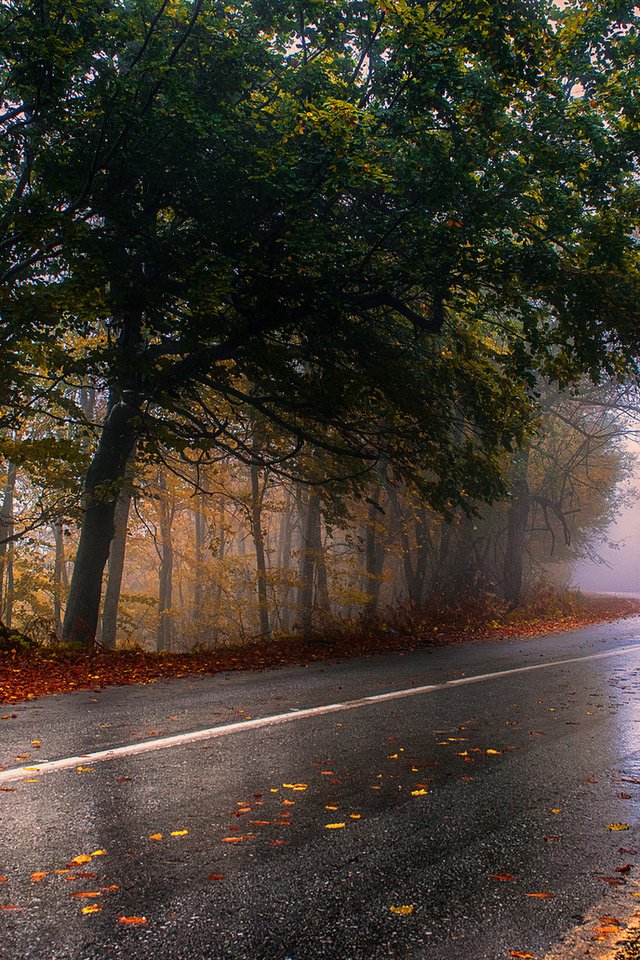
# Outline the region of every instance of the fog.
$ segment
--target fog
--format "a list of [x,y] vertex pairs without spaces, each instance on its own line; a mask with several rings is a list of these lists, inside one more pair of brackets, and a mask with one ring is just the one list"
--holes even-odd
[[[612,546],[603,543],[597,546],[597,552],[603,562],[581,561],[574,570],[574,583],[586,592],[609,592],[640,593],[640,458],[636,465],[635,477],[621,490],[621,498],[630,499],[629,503],[623,507],[618,518],[609,528],[606,535]],[[629,443],[629,448],[637,457],[640,452],[640,443]]]

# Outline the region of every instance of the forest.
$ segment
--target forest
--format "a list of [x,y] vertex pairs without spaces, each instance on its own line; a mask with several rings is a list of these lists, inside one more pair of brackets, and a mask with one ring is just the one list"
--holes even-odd
[[240,0],[6,0],[0,8],[0,279],[0,620],[7,629],[47,637],[69,649],[209,650],[241,641],[319,635],[336,624],[373,624],[392,633],[402,618],[433,603],[491,602],[513,612],[544,589],[569,587],[576,559],[596,555],[634,466],[625,439],[637,428],[640,342],[640,117],[637,7],[608,0],[347,0]]

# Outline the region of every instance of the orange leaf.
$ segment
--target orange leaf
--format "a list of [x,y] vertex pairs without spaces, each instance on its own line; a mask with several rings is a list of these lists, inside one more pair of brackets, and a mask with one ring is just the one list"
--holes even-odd
[[100,891],[82,891],[80,892],[75,892],[71,894],[72,897],[80,899],[92,899],[96,897],[100,896]]
[[83,907],[81,912],[84,914],[91,914],[95,913],[100,912],[102,908],[99,904],[95,903]]
[[556,895],[551,892],[533,892],[531,893],[527,893],[525,894],[527,897],[541,899],[547,899],[552,898]]
[[225,875],[223,874],[209,874],[207,879],[218,881],[224,879]]
[[222,842],[229,843],[237,843],[242,842],[243,837],[224,837],[226,838],[222,838]]
[[136,925],[147,924],[148,922],[147,918],[138,916],[120,916],[117,921],[123,924]]
[[81,854],[70,861],[71,863],[76,864],[80,864],[89,863],[92,857],[85,854]]
[[40,882],[44,877],[48,875],[48,871],[39,871],[31,874],[31,880],[35,882]]
[[535,960],[535,956],[528,952],[510,950],[509,955],[515,958],[520,958],[520,960]]
[[148,839],[156,841],[163,839],[164,837],[162,833],[155,833],[151,835],[149,835]]

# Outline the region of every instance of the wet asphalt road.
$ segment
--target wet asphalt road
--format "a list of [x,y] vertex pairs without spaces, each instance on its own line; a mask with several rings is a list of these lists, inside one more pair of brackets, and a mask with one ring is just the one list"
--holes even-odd
[[[513,950],[540,958],[593,908],[597,910],[613,887],[634,892],[640,819],[640,622],[639,618],[542,639],[462,646],[263,673],[238,674],[73,694],[0,711],[0,765],[9,768],[222,724],[468,676],[616,650],[638,640],[638,650],[457,686],[149,753],[0,783],[0,950],[1,960],[104,960],[133,957],[143,960],[418,960],[508,960]],[[631,829],[615,833],[605,828],[612,822],[629,823]]]

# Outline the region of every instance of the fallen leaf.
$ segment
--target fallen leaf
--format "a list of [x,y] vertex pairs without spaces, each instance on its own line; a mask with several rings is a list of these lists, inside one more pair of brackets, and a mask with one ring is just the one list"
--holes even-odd
[[161,833],[155,833],[151,835],[149,835],[148,839],[156,841],[164,838],[164,835]]
[[81,912],[84,914],[91,914],[96,913],[101,911],[101,906],[96,903],[83,907]]
[[118,922],[125,924],[134,925],[147,924],[148,922],[147,918],[138,916],[122,916],[118,917]]
[[31,880],[34,882],[40,882],[44,877],[48,875],[48,871],[38,871],[31,874]]
[[82,864],[91,862],[92,857],[85,854],[81,854],[71,860],[70,863],[77,864]]
[[347,825],[346,824],[345,822],[340,822],[336,823],[331,823],[325,824],[325,829],[338,829],[343,828]]
[[361,819],[362,814],[357,814],[353,813],[349,815],[351,819],[352,819],[356,820]]
[[428,794],[428,790],[427,790],[423,788],[419,788],[421,789],[412,790],[411,793],[412,796],[423,796]]
[[93,899],[101,895],[99,891],[82,891],[72,893],[71,896],[78,899]]
[[617,822],[607,824],[606,829],[613,831],[621,831],[630,829],[629,824],[625,823]]
[[181,829],[183,830],[172,831],[170,835],[173,837],[179,837],[187,835],[189,831],[185,829]]
[[10,904],[6,905],[0,905],[0,910],[8,910],[6,911],[15,910],[20,910],[23,908],[22,907],[15,905]]
[[309,785],[305,783],[294,783],[296,784],[288,783],[284,783],[281,785],[285,788],[290,789],[296,791],[305,791]]
[[0,883],[3,883],[8,881],[8,877],[5,875],[0,875]]
[[243,837],[224,837],[226,838],[222,838],[222,842],[229,843],[237,843],[242,842]]
[[556,894],[549,892],[532,892],[524,894],[528,897],[540,899],[546,899],[553,898]]
[[209,874],[207,878],[211,880],[218,881],[224,879],[225,875],[223,874]]
[[536,960],[535,955],[531,954],[532,953],[522,951],[510,950],[509,955],[515,958],[520,958],[520,960]]
[[410,905],[390,906],[389,911],[397,915],[407,916],[412,914],[414,911],[414,905]]
[[492,749],[487,749],[485,754],[492,755],[499,755],[503,752],[498,750]]
[[627,882],[622,878],[618,878],[602,876],[599,876],[598,879],[605,883],[609,885],[614,886],[624,885]]
[[514,875],[508,874],[494,874],[496,875],[491,875],[491,879],[502,881],[512,881],[516,879]]
[[107,850],[103,849],[100,849],[96,850],[91,853],[91,857],[94,857],[106,855]]
[[616,872],[622,873],[626,873],[630,871],[631,869],[631,864],[628,864],[615,868]]

